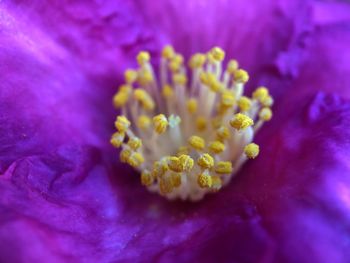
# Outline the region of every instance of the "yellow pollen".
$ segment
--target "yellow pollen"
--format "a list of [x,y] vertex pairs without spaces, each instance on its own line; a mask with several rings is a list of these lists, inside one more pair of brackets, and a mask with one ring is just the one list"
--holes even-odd
[[154,178],[153,177],[149,171],[146,170],[141,173],[141,184],[145,186],[150,186],[154,182]]
[[247,97],[243,96],[239,99],[238,104],[238,105],[241,111],[243,112],[247,112],[251,109],[252,103],[250,99]]
[[162,51],[162,57],[169,60],[169,59],[173,58],[173,57],[175,54],[173,47],[169,45],[168,45],[164,47]]
[[206,130],[207,126],[207,120],[203,117],[201,116],[196,119],[196,124],[197,130],[202,132],[202,131]]
[[202,188],[208,188],[212,186],[212,178],[209,174],[203,173],[199,175],[198,176],[198,180],[197,178],[198,185]]
[[153,118],[153,123],[155,130],[158,134],[161,134],[165,132],[167,128],[168,124],[167,118],[166,118],[164,114],[159,114]]
[[189,63],[189,67],[193,69],[197,68],[201,68],[204,64],[206,60],[206,58],[204,54],[196,53],[198,54],[193,55],[190,60]]
[[188,141],[189,145],[193,147],[194,149],[199,150],[203,150],[205,146],[205,141],[202,137],[196,136],[191,136]]
[[140,129],[145,130],[149,128],[151,123],[151,119],[147,116],[145,115],[141,115],[138,117],[137,124],[137,125]]
[[264,107],[266,108],[261,109],[261,111],[259,113],[259,118],[264,121],[268,121],[271,120],[272,116],[272,112],[270,108]]
[[210,143],[209,146],[210,151],[216,154],[218,154],[224,151],[225,150],[225,146],[222,142],[218,141],[214,141]]
[[173,82],[176,84],[181,85],[183,86],[187,84],[187,77],[183,74],[174,74],[173,77]]
[[220,62],[224,60],[225,56],[225,52],[220,48],[218,47],[214,47],[213,49],[212,47],[211,53],[213,57],[215,60]]
[[142,148],[142,140],[140,138],[136,137],[131,137],[133,138],[130,138],[127,144],[128,144],[131,149],[136,150],[140,148],[141,146]]
[[238,62],[235,60],[230,60],[228,64],[227,69],[228,73],[233,74],[234,74],[235,71],[238,70],[239,66]]
[[230,125],[237,130],[244,130],[249,127],[253,125],[254,123],[254,121],[248,116],[244,114],[240,113],[236,114],[235,115],[230,121]]
[[197,163],[199,166],[205,169],[209,169],[213,167],[214,165],[214,161],[213,157],[209,154],[207,153],[202,154],[199,158],[198,157]]
[[[274,102],[266,87],[258,87],[249,97],[245,88],[250,75],[244,70],[239,68],[239,64],[235,59],[226,60],[224,50],[218,47],[214,47],[204,53],[196,53],[187,60],[169,44],[162,49],[159,63],[151,61],[150,53],[142,51],[136,56],[137,66],[124,71],[124,80],[113,97],[113,104],[119,112],[115,122],[115,130],[110,139],[112,146],[120,149],[119,157],[120,161],[132,167],[140,173],[140,183],[151,192],[157,193],[170,200],[177,199],[197,201],[207,194],[215,192],[226,186],[246,161],[255,158],[259,153],[259,146],[252,142],[257,133],[266,122],[272,118],[271,108]],[[159,69],[152,66],[159,65]]]
[[173,88],[170,85],[166,84],[163,86],[162,93],[163,97],[166,98],[171,98],[174,94]]
[[197,110],[197,100],[193,98],[192,98],[188,100],[186,104],[187,104],[187,110],[190,111],[188,112],[192,114],[196,112]]
[[257,157],[259,153],[259,149],[260,150],[258,145],[254,143],[251,143],[246,146],[245,146],[244,150],[245,154],[249,159],[253,159]]
[[115,132],[112,136],[110,142],[114,147],[119,148],[122,144],[124,140],[125,136],[125,133],[121,132]]
[[232,163],[228,161],[221,161],[217,163],[215,167],[215,172],[219,174],[231,174],[233,170],[232,165]]
[[124,133],[127,131],[130,126],[130,122],[126,117],[121,115],[122,116],[118,116],[115,122],[115,126],[119,132]]
[[137,71],[130,69],[129,69],[125,71],[124,75],[126,83],[130,84],[134,83],[137,79],[138,75]]
[[249,80],[249,76],[247,72],[244,70],[240,69],[234,72],[234,80],[239,83],[245,83]]
[[253,98],[261,102],[265,100],[269,95],[268,89],[264,87],[260,87],[258,88],[254,91],[252,95],[253,95]]
[[137,56],[137,61],[140,66],[142,66],[146,64],[148,61],[149,63],[150,58],[150,54],[149,53],[145,51],[141,51]]

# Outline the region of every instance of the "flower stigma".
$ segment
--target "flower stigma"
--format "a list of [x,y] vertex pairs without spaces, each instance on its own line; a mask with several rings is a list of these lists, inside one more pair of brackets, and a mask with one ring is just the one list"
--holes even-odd
[[[259,146],[253,142],[254,136],[266,121],[272,118],[271,106],[274,102],[266,87],[258,87],[249,97],[243,94],[245,85],[249,79],[248,73],[240,68],[236,60],[228,61],[225,70],[222,65],[226,54],[220,47],[215,47],[205,54],[197,53],[191,57],[186,68],[183,56],[175,52],[171,46],[166,46],[162,51],[158,75],[150,63],[151,57],[148,52],[142,51],[137,55],[138,69],[129,69],[125,71],[125,84],[121,85],[113,98],[114,106],[119,109],[121,114],[116,118],[115,125],[117,131],[112,135],[111,144],[120,150],[120,161],[128,164],[140,172],[141,183],[151,192],[155,192],[169,199],[178,199],[196,201],[202,199],[205,194],[218,191],[227,184],[247,160],[256,158],[259,153]],[[187,74],[188,67],[192,73]]]

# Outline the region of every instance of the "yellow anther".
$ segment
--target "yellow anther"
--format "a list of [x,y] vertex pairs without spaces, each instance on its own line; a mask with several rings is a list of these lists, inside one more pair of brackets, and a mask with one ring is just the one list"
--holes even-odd
[[218,141],[214,141],[209,144],[209,150],[213,153],[218,154],[224,151],[225,150],[225,146],[222,142]]
[[177,72],[180,68],[182,64],[184,59],[182,58],[184,57],[178,54],[176,54],[172,59],[169,64],[169,67],[172,72]]
[[225,126],[221,126],[217,128],[216,133],[217,131],[217,136],[219,140],[223,141],[230,138],[231,134],[229,129],[227,129],[229,128]]
[[130,96],[130,93],[132,89],[129,85],[123,85],[119,87],[119,91],[114,95],[113,99],[113,103],[116,108],[119,108],[124,106],[127,102]]
[[206,59],[205,55],[200,53],[197,53],[193,55],[190,59],[189,63],[189,67],[193,69],[197,68],[201,68],[204,64]]
[[259,149],[260,150],[258,145],[254,143],[249,143],[251,144],[246,145],[244,149],[245,154],[249,159],[253,159],[257,157],[259,153]]
[[174,94],[173,88],[170,85],[166,84],[163,86],[162,93],[163,97],[166,98],[172,98]]
[[217,107],[218,115],[213,117],[211,121],[212,127],[215,129],[217,129],[222,126],[223,119],[222,114],[224,113],[225,109],[224,110],[220,103],[220,105]]
[[141,153],[137,152],[135,152],[131,153],[131,154],[127,160],[127,162],[130,166],[134,167],[138,167],[144,162],[144,158]]
[[259,118],[264,121],[268,121],[271,120],[272,116],[272,112],[270,108],[266,107],[265,107],[261,109],[259,113]]
[[269,95],[269,92],[267,88],[265,87],[259,87],[253,92],[252,96],[253,98],[261,102],[265,100]]
[[217,61],[222,62],[220,61],[224,60],[225,56],[225,52],[219,47],[215,47],[211,49],[211,53],[214,59]]
[[182,166],[183,171],[189,171],[193,168],[194,162],[194,161],[189,155],[185,154],[181,154],[179,157],[179,160]]
[[184,86],[187,84],[187,79],[186,75],[178,73],[179,74],[174,74],[173,77],[173,81],[174,83],[179,85]]
[[211,73],[207,73],[206,76],[206,84],[210,89],[211,91],[216,92],[220,91],[222,89],[222,85],[215,75],[216,74]]
[[247,82],[248,82],[249,78],[249,76],[247,72],[248,71],[242,70],[244,69],[239,69],[234,72],[234,80],[239,83],[243,83],[243,84]]
[[173,188],[171,180],[170,180],[167,178],[161,178],[159,181],[159,189],[161,194],[164,195],[172,192]]
[[191,136],[188,141],[189,145],[193,147],[194,149],[199,150],[203,150],[205,146],[205,141],[202,137],[196,136]]
[[200,118],[199,116],[196,120],[196,127],[198,131],[202,131],[206,130],[207,126],[207,122],[206,118],[200,116]]
[[196,112],[197,110],[197,106],[198,104],[196,99],[192,98],[190,99],[186,102],[187,110],[190,111],[188,112],[192,114]]
[[140,66],[142,66],[146,64],[148,61],[149,63],[150,58],[150,54],[149,53],[145,51],[141,51],[137,56],[137,61]]
[[238,113],[234,115],[234,116],[230,121],[230,125],[237,130],[244,130],[249,127],[253,125],[254,123],[254,122],[250,117],[246,115],[241,113]]
[[212,178],[209,174],[205,173],[201,173],[203,174],[198,175],[197,181],[198,185],[202,188],[208,188],[212,187]]
[[247,97],[243,96],[239,99],[238,104],[238,105],[240,109],[242,112],[246,112],[250,110],[252,105],[252,103],[250,99]]
[[155,178],[159,178],[163,177],[163,176],[169,169],[167,162],[163,161],[155,161],[153,165],[152,176]]
[[225,90],[225,92],[224,90],[221,96],[221,105],[226,108],[228,107],[232,107],[235,103],[235,98],[234,94],[230,91],[229,90]]
[[233,170],[232,165],[232,163],[228,161],[222,161],[218,162],[215,166],[215,172],[219,174],[231,174]]
[[211,187],[214,192],[219,191],[222,186],[222,181],[220,177],[221,176],[214,176],[210,177],[212,178],[212,185]]
[[269,95],[267,96],[260,101],[263,106],[266,107],[270,107],[272,106],[274,102],[272,97]]
[[151,123],[151,119],[147,116],[146,115],[142,115],[140,116],[139,116],[137,121],[137,125],[140,129],[145,130],[149,128]]
[[126,83],[130,84],[134,83],[137,79],[138,75],[137,71],[130,69],[129,69],[125,71],[124,76]]
[[115,122],[115,126],[119,132],[123,133],[127,131],[130,126],[131,123],[130,122],[125,116],[121,115],[119,116],[118,116]]
[[110,140],[110,142],[114,147],[119,148],[122,144],[124,140],[125,136],[125,133],[123,132],[115,132],[112,136]]
[[173,47],[169,45],[167,45],[163,48],[162,53],[162,57],[166,59],[171,59],[173,57],[175,53]]
[[205,85],[209,85],[208,73],[204,72],[201,72],[199,76],[201,82]]
[[152,98],[145,90],[141,89],[137,89],[135,90],[134,91],[134,98],[138,101],[140,102],[144,109],[150,111],[154,109],[155,105],[155,104]]
[[154,181],[154,179],[152,175],[149,171],[145,170],[146,171],[142,171],[141,176],[141,184],[145,186],[151,186]]
[[165,132],[167,128],[168,124],[168,121],[164,114],[160,114],[154,117],[153,118],[153,123],[155,130],[158,134],[161,134]]
[[136,150],[140,148],[141,146],[142,148],[142,140],[139,138],[135,136],[133,137],[132,137],[129,139],[127,144],[128,144],[131,149]]
[[170,180],[173,187],[176,188],[180,186],[181,184],[181,174],[177,173],[171,173],[170,176]]
[[205,169],[209,169],[213,167],[214,165],[214,161],[213,157],[209,154],[207,153],[202,154],[199,158],[198,157],[197,163],[199,166]]
[[120,161],[125,163],[128,162],[129,157],[130,157],[132,152],[128,149],[123,149],[120,153]]
[[212,53],[210,52],[209,52],[205,55],[207,55],[207,59],[208,63],[214,64],[216,60],[215,59]]
[[237,61],[235,60],[230,60],[228,63],[227,67],[227,71],[231,74],[232,74],[237,70],[238,70],[239,65]]
[[177,152],[177,156],[186,155],[189,153],[189,150],[187,146],[183,146],[179,147],[179,148]]
[[138,73],[138,75],[137,80],[140,85],[143,86],[147,85],[153,82],[154,79],[152,74],[149,70],[145,69],[147,70],[140,70]]
[[168,156],[168,165],[170,169],[171,170],[175,172],[182,172],[183,170],[183,168],[181,162],[178,157],[174,156],[170,156],[169,158]]

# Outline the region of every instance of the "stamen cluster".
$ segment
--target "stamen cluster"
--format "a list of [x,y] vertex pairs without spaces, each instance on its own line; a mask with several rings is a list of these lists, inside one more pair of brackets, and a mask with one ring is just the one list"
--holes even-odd
[[223,71],[224,50],[216,46],[205,54],[197,53],[190,58],[188,65],[191,70],[191,78],[189,82],[183,57],[170,46],[163,49],[160,63],[159,82],[150,61],[150,53],[142,51],[137,55],[138,69],[129,69],[125,71],[125,81],[113,98],[114,106],[122,111],[115,121],[116,132],[112,135],[111,142],[114,147],[121,148],[119,159],[141,172],[141,183],[151,191],[156,192],[170,199],[199,200],[207,193],[217,191],[227,184],[246,160],[255,158],[259,153],[259,146],[253,142],[254,136],[263,123],[271,119],[273,99],[265,87],[258,87],[250,97],[243,96],[244,86],[249,79],[248,73],[240,68],[236,60],[229,60],[226,67]]

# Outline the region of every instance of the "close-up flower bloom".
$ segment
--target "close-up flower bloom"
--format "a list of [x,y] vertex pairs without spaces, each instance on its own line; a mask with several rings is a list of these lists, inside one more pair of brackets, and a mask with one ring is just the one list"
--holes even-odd
[[350,258],[350,3],[346,0],[260,0],[68,1],[5,1],[0,1],[0,225],[0,262],[288,262],[347,263]]

